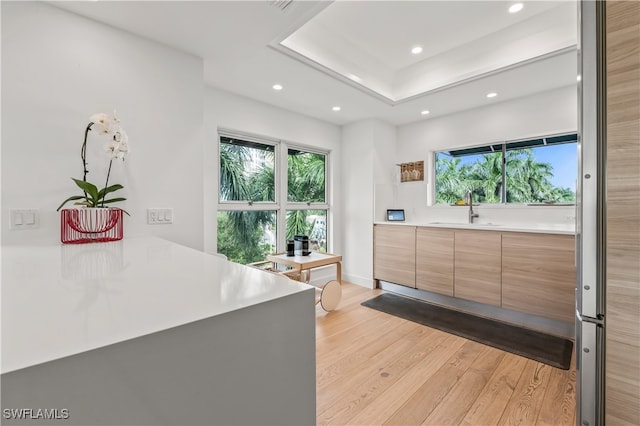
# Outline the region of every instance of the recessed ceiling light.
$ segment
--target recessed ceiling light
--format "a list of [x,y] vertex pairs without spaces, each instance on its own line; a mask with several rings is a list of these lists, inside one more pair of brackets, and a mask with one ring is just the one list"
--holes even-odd
[[431,112],[428,110],[424,110],[420,112],[422,113],[420,114],[425,115],[427,115]]
[[331,109],[334,111],[340,111],[341,109],[341,107],[339,106],[335,106]]
[[357,82],[361,82],[362,80],[359,76],[350,73],[346,75],[348,76],[347,77],[352,80]]
[[497,96],[497,93],[496,92],[493,92],[489,93],[485,96],[488,98],[493,98]]
[[509,7],[509,12],[512,13],[516,13],[522,10],[523,8],[523,4],[521,3],[515,3]]
[[581,75],[579,75],[578,74],[577,79],[578,82],[581,81]]
[[411,53],[415,55],[422,53],[423,49],[421,46],[416,46],[411,49]]
[[283,89],[283,86],[279,84],[274,84],[272,87],[273,89],[278,91]]

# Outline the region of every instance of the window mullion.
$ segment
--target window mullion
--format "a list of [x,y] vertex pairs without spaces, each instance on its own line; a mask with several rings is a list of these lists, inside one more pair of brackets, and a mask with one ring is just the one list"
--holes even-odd
[[280,207],[276,203],[270,202],[255,202],[251,203],[247,202],[227,202],[223,203],[219,203],[217,206],[217,210],[222,211],[251,211],[272,210],[276,210]]
[[276,239],[277,241],[277,252],[281,252],[285,251],[286,243],[286,207],[288,200],[288,144],[284,141],[280,141],[278,148],[279,149],[277,162],[279,166],[277,178],[279,184],[276,188],[278,206]]

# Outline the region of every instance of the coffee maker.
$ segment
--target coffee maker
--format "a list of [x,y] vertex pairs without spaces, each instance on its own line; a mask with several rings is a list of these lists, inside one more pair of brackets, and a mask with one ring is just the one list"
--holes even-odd
[[295,235],[294,238],[294,255],[299,256],[305,256],[310,254],[309,247],[309,240],[308,236],[304,235]]

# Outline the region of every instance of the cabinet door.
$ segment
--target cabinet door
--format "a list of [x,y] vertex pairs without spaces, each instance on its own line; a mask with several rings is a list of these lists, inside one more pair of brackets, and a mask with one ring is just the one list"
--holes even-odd
[[460,298],[497,306],[501,306],[501,233],[489,231],[461,231],[455,230],[455,249],[454,296]]
[[426,228],[417,228],[416,235],[416,288],[450,296],[454,295],[453,287],[454,269],[454,231],[450,229]]
[[416,228],[414,227],[399,225],[375,225],[374,230],[374,278],[380,280],[403,285],[415,288],[415,256]]
[[574,236],[567,235],[510,233],[503,233],[503,242],[502,307],[567,322],[573,322],[575,315],[575,289],[576,281]]
[[638,53],[640,49],[640,4],[635,1],[610,1],[605,3],[606,11],[607,115],[606,157],[607,165],[606,215],[607,219],[606,240],[606,282],[605,385],[605,424],[638,424],[640,419],[640,345],[640,322],[638,317],[640,310],[640,215],[640,169],[637,164],[640,153],[640,140],[638,133],[640,118],[639,100],[640,96],[640,62]]

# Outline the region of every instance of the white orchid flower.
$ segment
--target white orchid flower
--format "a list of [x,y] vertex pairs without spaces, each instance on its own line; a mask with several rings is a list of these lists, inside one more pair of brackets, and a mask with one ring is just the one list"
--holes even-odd
[[120,128],[113,136],[113,142],[107,146],[107,151],[110,151],[112,159],[119,159],[124,160],[125,155],[129,153],[128,138],[127,134]]
[[126,144],[128,141],[128,136],[124,130],[122,128],[118,127],[114,132],[113,136],[113,140],[118,143]]
[[114,115],[110,115],[105,113],[98,113],[94,114],[90,117],[90,121],[94,123],[93,129],[99,134],[108,135],[112,134],[119,128],[118,124],[120,121],[115,115],[115,110]]

